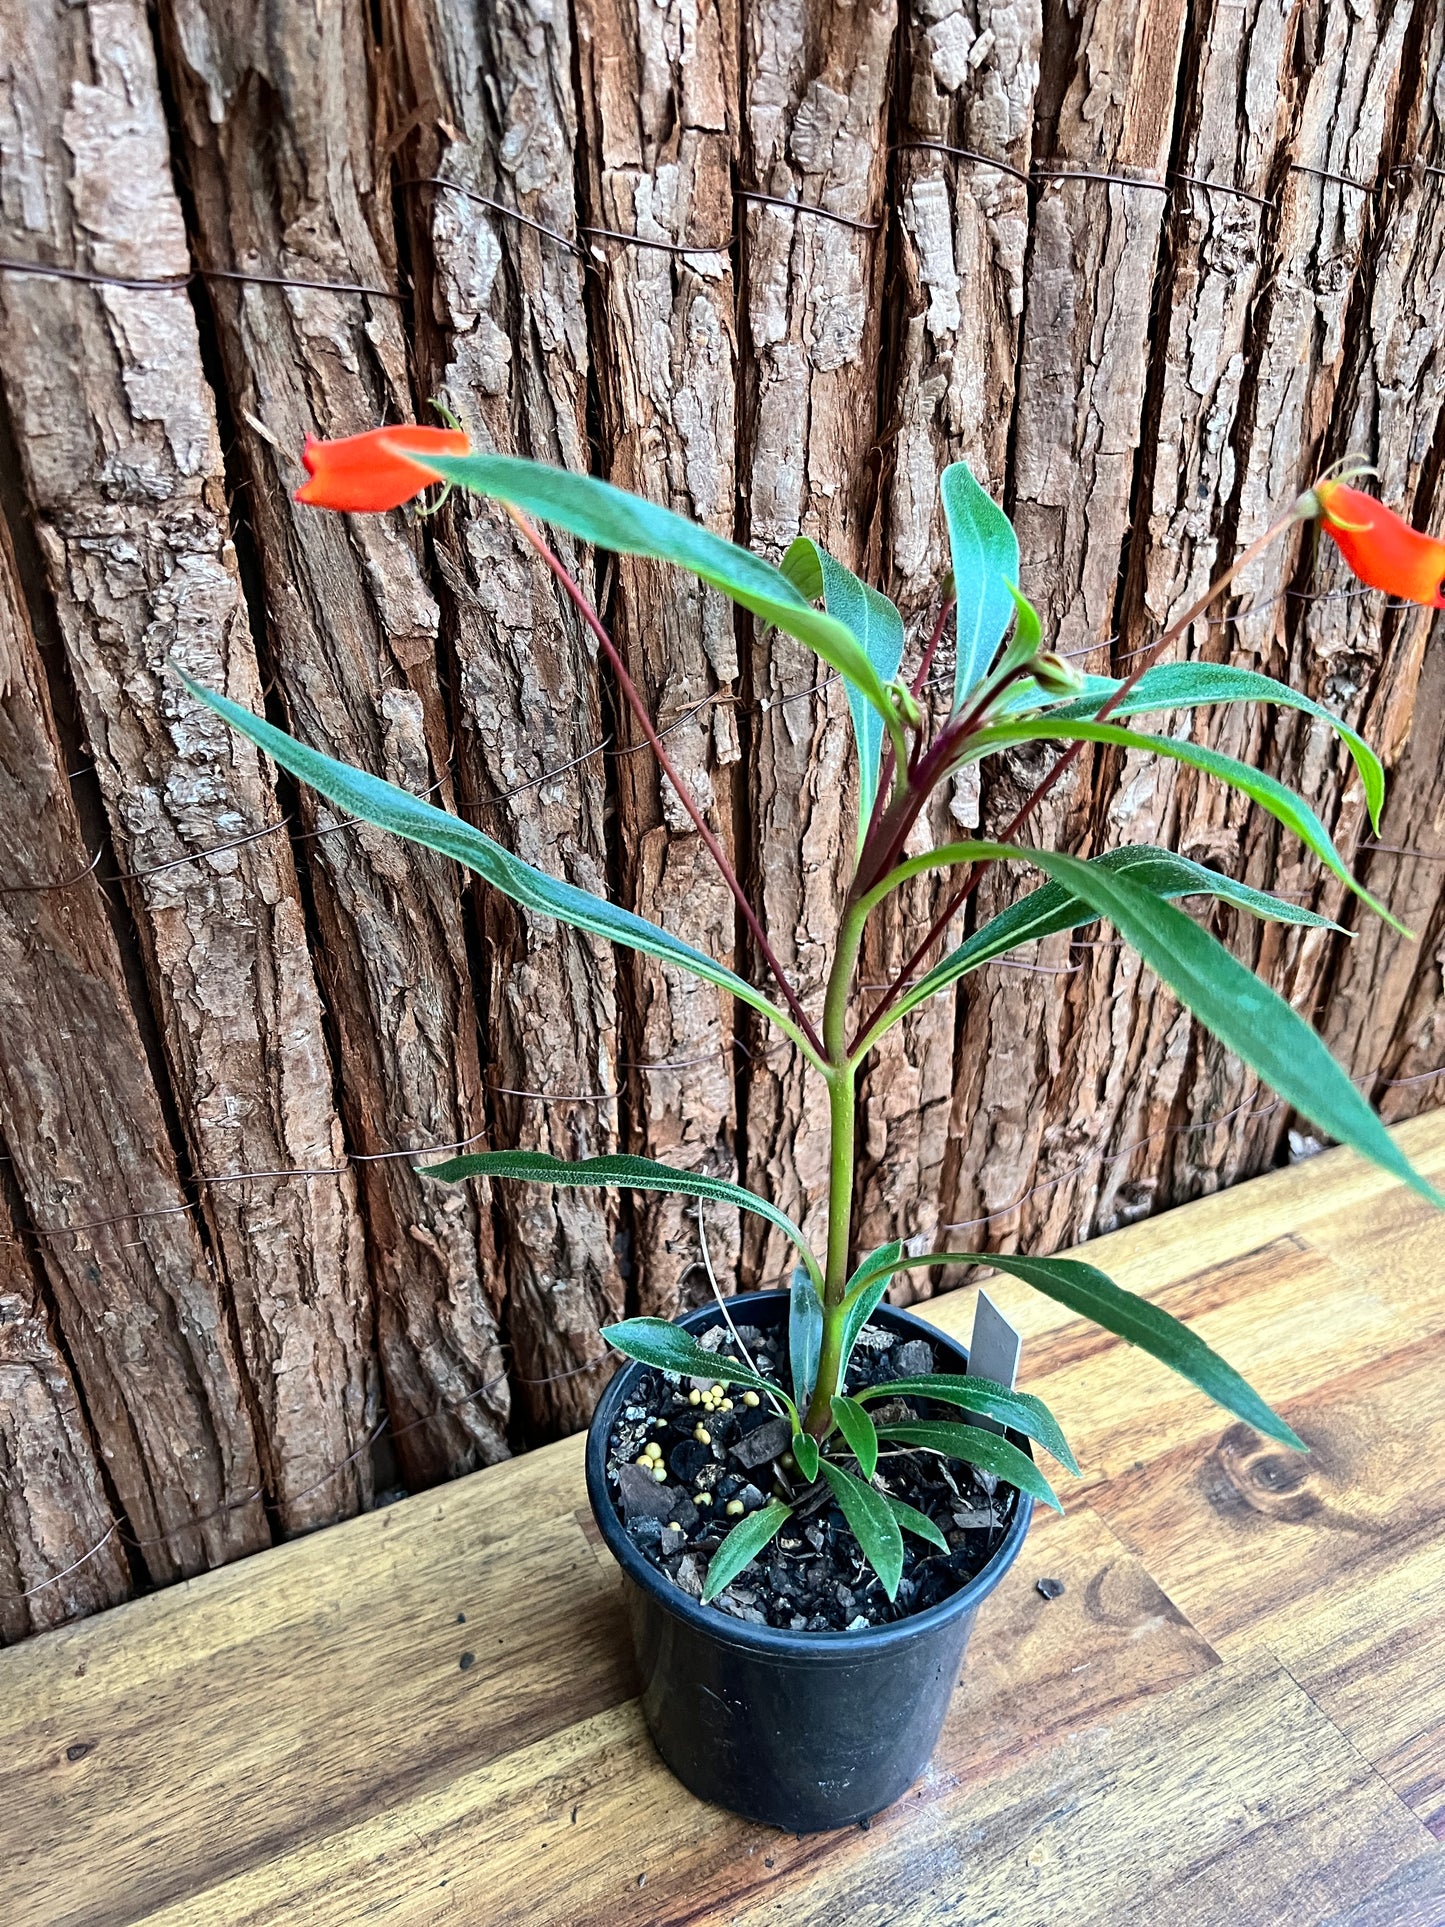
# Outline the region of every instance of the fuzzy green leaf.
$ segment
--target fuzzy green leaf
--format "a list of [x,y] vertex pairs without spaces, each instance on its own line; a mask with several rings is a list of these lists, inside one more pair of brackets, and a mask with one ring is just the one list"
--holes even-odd
[[[1378,830],[1385,793],[1385,775],[1378,756],[1359,732],[1320,703],[1259,672],[1214,663],[1184,662],[1152,666],[1111,714],[1115,718],[1172,709],[1238,701],[1263,702],[1300,711],[1328,725],[1346,745],[1358,771],[1374,829]],[[1083,696],[1065,708],[1050,711],[1051,719],[1094,716],[1122,685],[1110,678],[1091,678]]]
[[475,452],[461,457],[428,457],[425,465],[451,484],[506,503],[554,527],[561,527],[597,547],[614,553],[638,555],[670,563],[694,575],[811,648],[824,662],[847,678],[887,724],[894,714],[875,667],[848,627],[832,615],[815,610],[776,566],[673,512],[587,475],[519,458]]
[[946,1553],[950,1550],[947,1539],[934,1521],[920,1511],[889,1494],[884,1494],[885,1501],[902,1531],[909,1532],[931,1543]]
[[796,1245],[810,1276],[821,1283],[821,1275],[799,1228],[770,1202],[735,1184],[703,1174],[677,1170],[654,1160],[624,1155],[612,1155],[577,1161],[564,1160],[543,1152],[506,1151],[493,1153],[467,1154],[433,1165],[417,1167],[422,1175],[445,1182],[458,1182],[478,1175],[570,1187],[592,1186],[663,1192],[730,1204],[764,1218]]
[[844,1300],[844,1319],[839,1373],[840,1383],[845,1381],[848,1364],[859,1334],[886,1293],[895,1267],[892,1261],[903,1254],[903,1241],[894,1241],[875,1251],[861,1262],[848,1282]]
[[884,1496],[855,1476],[823,1458],[820,1469],[864,1555],[877,1574],[890,1601],[895,1600],[902,1573],[903,1549],[899,1525]]
[[861,1404],[884,1397],[922,1396],[994,1419],[1037,1441],[1075,1477],[1081,1469],[1058,1424],[1042,1400],[974,1375],[934,1374],[874,1384],[855,1394]]
[[1049,1483],[1028,1456],[999,1435],[983,1428],[941,1421],[890,1422],[877,1428],[881,1439],[932,1450],[963,1461],[995,1475],[1059,1511],[1064,1509]]
[[1364,1155],[1438,1205],[1445,1200],[1410,1164],[1377,1116],[1310,1025],[1282,998],[1183,913],[1122,875],[1078,858],[1042,849],[975,842],[955,847],[972,860],[1011,860],[1031,863],[1109,921],[1200,1021],[1287,1101],[1331,1137]]
[[773,1538],[792,1513],[792,1508],[779,1500],[773,1500],[753,1513],[745,1515],[723,1540],[709,1561],[702,1596],[702,1603],[710,1604],[741,1571],[755,1559]]
[[1035,1258],[1006,1254],[933,1254],[937,1264],[981,1264],[1014,1276],[1071,1310],[1143,1350],[1186,1379],[1229,1412],[1265,1436],[1294,1449],[1306,1449],[1298,1436],[1230,1365],[1187,1326],[1150,1301],[1120,1287],[1097,1267],[1073,1258]]
[[824,1311],[820,1296],[805,1267],[799,1266],[794,1269],[791,1286],[789,1313],[789,1349],[793,1396],[800,1410],[805,1408],[815,1385],[824,1323]]
[[[846,625],[886,686],[897,676],[905,642],[902,616],[891,601],[861,581],[811,538],[799,536],[790,546],[781,563],[781,573],[809,602],[822,598],[828,613]],[[860,770],[858,833],[860,847],[872,813],[877,792],[885,726],[875,707],[845,673],[846,693],[856,739]]]
[[819,1449],[816,1441],[808,1434],[799,1429],[794,1431],[791,1446],[800,1476],[810,1485],[817,1479],[819,1470]]
[[[1099,913],[1059,883],[1050,882],[1029,893],[989,920],[903,993],[888,1020],[889,1025],[979,967],[1025,944],[1096,921]],[[1205,894],[1266,920],[1339,930],[1344,928],[1314,911],[1243,884],[1156,845],[1128,845],[1087,860],[1110,873],[1124,874],[1154,895],[1169,899]],[[929,853],[936,863],[955,856],[958,861],[973,860],[963,852],[979,850],[981,846],[962,844],[943,847]]]
[[477,872],[504,895],[529,910],[654,957],[721,988],[771,1019],[813,1060],[815,1056],[790,1018],[762,993],[722,965],[639,916],[530,865],[473,826],[397,786],[315,751],[227,698],[182,678],[191,694],[273,758],[276,763],[350,815],[448,856]]
[[600,1331],[605,1340],[624,1355],[656,1369],[685,1376],[705,1378],[714,1383],[741,1385],[768,1392],[793,1408],[777,1386],[748,1367],[725,1356],[705,1350],[690,1332],[664,1319],[644,1317],[621,1321]]
[[1205,746],[1183,739],[1129,730],[1109,722],[1070,720],[1051,715],[990,725],[971,739],[968,760],[1025,742],[1047,740],[1096,742],[1163,756],[1198,769],[1248,796],[1298,837],[1346,885],[1393,928],[1407,934],[1396,918],[1351,875],[1320,818],[1303,799],[1265,772]]
[[1018,542],[1008,518],[977,481],[966,463],[960,461],[945,468],[940,479],[940,493],[948,529],[956,597],[956,652],[954,710],[960,709],[968,695],[988,671],[997,647],[1016,614],[1010,587],[1018,584]]
[[840,1433],[857,1460],[863,1480],[871,1480],[876,1469],[878,1453],[878,1436],[870,1416],[861,1404],[847,1396],[835,1396],[831,1402],[832,1413]]

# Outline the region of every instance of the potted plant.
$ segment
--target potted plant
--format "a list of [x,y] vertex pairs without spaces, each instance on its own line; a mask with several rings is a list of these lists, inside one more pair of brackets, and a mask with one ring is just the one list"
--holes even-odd
[[[426,1169],[442,1183],[474,1177],[670,1191],[759,1213],[797,1248],[792,1289],[723,1302],[679,1320],[627,1319],[604,1334],[628,1360],[597,1406],[586,1453],[590,1502],[626,1577],[648,1718],[663,1755],[689,1786],[750,1816],[803,1830],[868,1816],[906,1790],[935,1743],[975,1611],[1017,1555],[1035,1502],[1059,1504],[1033,1448],[1078,1471],[1058,1423],[1037,1399],[969,1373],[963,1351],[883,1301],[891,1280],[907,1267],[988,1263],[1151,1353],[1267,1437],[1302,1450],[1300,1439],[1224,1360],[1179,1322],[1078,1259],[850,1247],[857,1084],[867,1053],[907,1012],[1018,945],[1104,917],[1218,1037],[1316,1125],[1438,1201],[1307,1023],[1176,904],[1208,895],[1259,917],[1318,926],[1325,918],[1154,846],[1125,847],[1088,859],[1016,841],[1046,791],[1087,742],[1164,754],[1241,790],[1277,818],[1374,909],[1309,806],[1269,775],[1183,738],[1140,730],[1136,716],[1221,702],[1266,702],[1309,712],[1344,738],[1377,824],[1384,773],[1364,739],[1310,699],[1261,675],[1214,664],[1154,665],[1236,573],[1296,521],[1318,518],[1364,581],[1445,607],[1445,547],[1417,534],[1338,474],[1317,482],[1174,624],[1123,681],[1081,675],[1048,649],[1020,585],[1012,526],[961,462],[941,477],[953,565],[937,624],[911,676],[901,677],[905,631],[898,609],[805,537],[776,566],[658,507],[583,475],[474,451],[454,421],[447,429],[403,428],[307,446],[301,500],[352,512],[394,508],[439,481],[498,501],[574,602],[737,901],[772,985],[759,987],[637,915],[540,871],[459,818],[304,745],[213,691],[191,692],[340,809],[460,860],[521,905],[695,974],[772,1022],[824,1084],[832,1133],[826,1250],[819,1254],[775,1204],[729,1182],[622,1155],[573,1163],[524,1150],[455,1157]],[[562,527],[598,548],[673,562],[809,646],[845,681],[858,752],[859,832],[821,1013],[803,1007],[703,812],[681,781],[596,611],[531,519]],[[932,791],[972,761],[1033,741],[1058,743],[1062,754],[1001,836],[905,854]],[[853,977],[868,918],[909,876],[947,871],[955,884],[928,938],[874,1003],[859,996]],[[1044,879],[938,961],[930,953],[988,864],[1031,865]],[[956,634],[952,705],[936,725],[920,700],[951,614]]]

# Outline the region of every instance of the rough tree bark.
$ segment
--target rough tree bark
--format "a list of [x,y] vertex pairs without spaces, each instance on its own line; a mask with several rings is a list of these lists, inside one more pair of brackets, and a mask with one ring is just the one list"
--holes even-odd
[[[621,1308],[667,1313],[706,1289],[692,1207],[539,1189],[440,1192],[383,1152],[472,1137],[584,1155],[618,1146],[743,1179],[820,1230],[824,1129],[796,1062],[710,992],[512,911],[438,862],[337,820],[175,699],[160,674],[169,653],[321,744],[454,806],[527,856],[758,972],[730,905],[564,599],[492,510],[453,502],[436,522],[315,516],[290,505],[302,439],[415,418],[441,393],[483,444],[607,475],[776,557],[803,530],[899,598],[915,664],[948,562],[936,478],[964,456],[1017,517],[1026,587],[1058,646],[1118,674],[1329,458],[1359,449],[1422,527],[1445,515],[1445,150],[1445,0],[1079,0],[663,0],[429,0],[297,10],[277,0],[164,0],[157,10],[179,162],[171,159],[139,0],[0,2],[18,54],[0,80],[0,200],[10,253],[112,273],[231,269],[291,283],[209,281],[205,296],[0,277],[5,392],[23,456],[2,498],[26,564],[0,716],[0,818],[42,830],[7,842],[17,882],[64,878],[89,860],[64,777],[82,732],[96,759],[76,793],[129,871],[187,858],[105,901],[94,884],[0,896],[7,979],[0,1098],[18,1246],[0,1245],[0,1384],[23,1417],[0,1428],[0,1638],[120,1595],[130,1583],[121,1531],[146,1543],[136,1579],[168,1579],[266,1541],[263,1509],[223,1509],[263,1484],[283,1530],[365,1501],[372,1343],[408,1482],[436,1479],[507,1449],[501,1316],[530,1436],[580,1424],[608,1367],[598,1327]],[[1445,926],[1439,625],[1354,592],[1331,554],[1287,541],[1183,645],[1289,679],[1365,730],[1395,769],[1379,850],[1333,734],[1301,718],[1228,708],[1171,723],[1296,785],[1420,942],[1395,938],[1260,813],[1172,765],[1095,752],[1050,799],[1034,830],[1081,852],[1155,840],[1339,915],[1352,939],[1201,913],[1324,1031],[1392,1116],[1440,1099]],[[857,1237],[1049,1250],[1309,1148],[1309,1135],[1100,928],[988,969],[892,1033],[866,1083]],[[854,823],[850,732],[837,680],[673,574],[568,550],[814,1010]],[[1052,756],[1021,752],[940,802],[915,844],[1004,822]],[[790,1262],[768,1234],[710,1212],[710,1251],[722,1282],[778,1282]],[[878,921],[859,976],[880,983],[933,919],[942,891],[920,880]],[[369,1284],[348,1177],[187,1188],[192,1175],[343,1165],[359,1151]],[[957,922],[974,927],[1032,880],[994,871]],[[298,818],[294,861],[278,834],[197,863],[205,844],[276,827]],[[44,1229],[123,1211],[165,1212],[63,1239]],[[24,617],[58,630],[42,676]],[[103,1552],[21,1601],[106,1535]]]
[[[1137,7],[1105,0],[1067,21],[1061,9],[1046,9],[1043,68],[1035,111],[1034,166],[1054,173],[1119,177],[1047,179],[1036,189],[1026,262],[1015,400],[1010,506],[1020,543],[1020,576],[1057,647],[1083,668],[1107,673],[1149,364],[1149,315],[1158,259],[1183,19],[1178,0]],[[1070,1044],[1066,937],[1039,945],[1035,972],[995,967],[963,989],[952,1133],[939,1210],[942,1223],[969,1231],[966,1242],[1011,1244],[1038,1215],[1012,1209],[1028,1187],[1060,1177],[1075,1164],[1099,1125],[1097,1092],[1083,1107],[1052,1101]],[[1089,853],[1091,792],[1104,760],[1086,753],[1034,815],[1031,837]],[[997,760],[985,780],[982,814],[985,833],[1000,831],[1057,753],[1042,746]],[[976,894],[974,916],[983,921],[1019,892],[1025,878],[994,868]]]
[[[737,117],[737,13],[730,0],[657,8],[638,0],[578,0],[577,17],[588,224],[652,245],[597,238],[592,283],[602,467],[612,480],[731,537],[735,520],[736,361],[731,172]],[[739,668],[732,606],[677,572],[622,558],[611,605],[615,639],[666,740],[670,755],[726,848],[732,846],[740,749],[734,702]],[[623,966],[629,1012],[631,1149],[686,1168],[733,1179],[738,1174],[731,999],[639,956]],[[621,707],[616,772],[623,889],[629,905],[703,950],[736,963],[735,903],[627,710]],[[670,1197],[637,1197],[632,1206],[640,1311],[668,1316],[710,1293],[700,1256],[698,1207]],[[714,1205],[702,1220],[715,1273],[730,1280],[737,1274],[738,1212]]]
[[[336,518],[292,504],[305,435],[341,435],[412,414],[389,192],[377,185],[365,10],[358,3],[300,12],[277,1],[168,0],[160,16],[169,77],[179,104],[201,261],[215,267],[381,290],[370,294],[209,280],[241,466],[240,489],[264,587],[267,661],[291,728],[304,739],[416,790],[451,794],[447,719],[436,664],[437,609],[402,517]],[[476,1138],[484,1127],[476,1019],[457,870],[370,830],[345,827],[306,790],[297,799],[315,911],[317,961],[337,1033],[343,1112],[363,1176],[385,1397],[402,1464],[414,1483],[451,1475],[504,1453],[508,1393],[496,1322],[499,1289],[489,1218],[469,1192],[427,1183],[402,1153]]]
[[[233,1329],[182,1184],[103,893],[81,831],[8,541],[0,541],[0,819],[9,825],[0,908],[0,1128],[37,1252],[105,1472],[151,1577],[170,1581],[268,1544],[259,1462]],[[19,1488],[34,1451],[6,1451],[5,1513],[73,1502],[78,1534],[105,1514],[94,1469],[77,1451],[83,1432],[68,1422],[63,1469],[46,1497]],[[24,1322],[43,1330],[35,1292],[13,1285]],[[38,1373],[55,1381],[56,1361],[47,1342],[36,1355]],[[61,1384],[57,1420],[68,1421]]]
[[[375,1421],[375,1372],[363,1237],[351,1173],[296,1180],[288,1170],[334,1170],[343,1148],[299,888],[272,789],[256,755],[182,695],[176,668],[257,708],[261,692],[227,520],[215,410],[187,294],[25,278],[0,289],[0,362],[32,515],[94,765],[162,1033],[170,1084],[192,1170],[209,1178],[199,1193],[223,1294],[234,1311],[268,1492],[286,1529],[304,1529],[354,1510],[370,1497],[370,1457],[352,1458]],[[109,273],[186,276],[189,260],[145,10],[116,2],[31,17],[25,62],[11,69],[6,227],[27,256]]]
[[[744,540],[775,561],[799,532],[812,535],[857,573],[877,574],[876,488],[887,105],[896,18],[882,0],[808,8],[796,0],[743,0],[739,228],[743,362],[739,465]],[[775,632],[753,636],[747,686],[752,705],[747,826],[753,897],[777,954],[809,1008],[817,1012],[828,967],[827,942],[853,832],[850,730],[841,686],[808,650]],[[827,1182],[826,1104],[794,1051],[773,1051],[766,1037],[747,1077],[747,1183],[792,1212],[812,1237],[820,1233]],[[786,1283],[792,1263],[781,1235],[751,1217],[744,1226],[745,1275],[756,1284]]]
[[[1043,22],[1037,0],[958,8],[942,14],[927,0],[910,9],[902,52],[893,287],[892,456],[887,485],[887,583],[921,645],[932,630],[950,557],[937,486],[948,463],[966,459],[985,486],[1004,494],[1023,301],[1030,190],[1017,176],[969,157],[989,156],[1022,173],[1028,169]],[[931,1244],[949,1145],[958,1000],[943,996],[920,1008],[884,1038],[862,1084],[865,1133],[859,1169],[858,1245],[866,1250],[901,1235],[921,1250]],[[934,923],[955,881],[924,876],[897,893],[871,930],[861,974],[870,986],[891,981]],[[969,770],[919,824],[911,848],[921,850],[978,827],[978,772]],[[929,695],[935,717],[952,708],[952,654],[944,647]],[[960,916],[941,945],[958,941],[967,918]],[[910,1291],[927,1292],[924,1274],[913,1275]]]
[[[6,1173],[0,1173],[0,1644],[122,1600],[130,1591],[130,1575],[93,1437],[55,1328],[34,1238],[22,1239],[11,1208]],[[0,778],[6,809],[18,802],[50,814],[61,801],[57,765],[46,733],[38,663],[19,602],[13,558],[0,527]],[[0,940],[13,963],[15,937],[33,926],[33,907],[7,874],[0,886]]]
[[[573,186],[572,52],[565,11],[519,0],[473,12],[447,4],[397,7],[393,27],[406,215],[418,280],[418,334],[425,393],[439,393],[488,447],[586,470],[587,334]],[[604,841],[605,764],[594,751],[602,733],[595,655],[571,607],[531,548],[493,507],[461,496],[440,520],[436,545],[447,641],[455,657],[454,702],[463,798],[474,821],[534,862],[595,893],[609,889]],[[576,1158],[613,1152],[618,1145],[615,970],[610,948],[483,890],[476,900],[486,947],[490,1109],[496,1142]],[[623,1312],[625,1289],[616,1252],[619,1201],[606,1193],[511,1184],[496,1186],[516,1383],[543,1432],[583,1424],[613,1365],[597,1327]],[[552,234],[498,212],[512,206]],[[461,192],[437,188],[427,177],[456,181]]]

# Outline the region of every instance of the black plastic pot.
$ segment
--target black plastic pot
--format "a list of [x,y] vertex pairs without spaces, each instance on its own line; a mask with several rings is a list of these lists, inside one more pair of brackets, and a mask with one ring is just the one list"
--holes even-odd
[[[852,1633],[793,1632],[744,1622],[691,1599],[641,1556],[624,1529],[606,1482],[607,1441],[644,1368],[633,1364],[617,1372],[598,1404],[587,1438],[586,1471],[589,1501],[605,1541],[622,1568],[647,1722],[664,1761],[692,1792],[748,1817],[798,1833],[840,1827],[870,1816],[899,1798],[920,1775],[936,1744],[980,1603],[995,1589],[1018,1555],[1030,1522],[1033,1501],[1023,1493],[997,1552],[981,1572],[948,1600],[903,1621]],[[968,1354],[932,1327],[884,1304],[873,1321],[906,1337],[924,1337],[934,1346],[943,1370],[964,1371]],[[735,1320],[770,1330],[786,1319],[786,1293],[749,1294],[728,1301]],[[696,1333],[722,1320],[711,1305],[678,1321]]]

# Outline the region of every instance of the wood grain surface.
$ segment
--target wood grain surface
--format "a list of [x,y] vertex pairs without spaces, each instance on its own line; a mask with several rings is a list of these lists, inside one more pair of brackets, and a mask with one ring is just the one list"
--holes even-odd
[[[40,1636],[0,1656],[0,1855],[13,1927],[345,1927],[374,1917],[409,1927],[773,1927],[925,1927],[1438,1927],[1445,1918],[1445,1475],[1445,1227],[1420,1201],[1346,1154],[1334,1152],[1104,1238],[1091,1249],[1117,1278],[1168,1305],[1226,1351],[1310,1442],[1307,1459],[1263,1443],[1156,1367],[1005,1279],[989,1289],[1027,1331],[1024,1380],[1058,1410],[1086,1470],[1064,1517],[1036,1524],[1012,1573],[984,1609],[936,1757],[921,1783],[868,1828],[800,1839],[746,1823],[693,1799],[657,1761],[636,1704],[615,1568],[590,1533],[575,1438]],[[1428,1174],[1445,1177],[1445,1121],[1434,1115],[1399,1126],[1400,1141]],[[966,1336],[972,1293],[930,1303],[925,1316]]]

